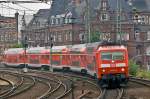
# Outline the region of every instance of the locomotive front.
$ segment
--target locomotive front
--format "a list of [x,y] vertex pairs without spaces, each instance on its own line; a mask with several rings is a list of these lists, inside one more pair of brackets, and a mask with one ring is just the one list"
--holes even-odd
[[97,68],[98,72],[97,70],[97,76],[100,83],[103,87],[108,87],[110,85],[116,85],[114,86],[122,85],[126,85],[126,84],[128,80],[128,55],[126,47],[122,46],[106,46],[108,47],[104,46],[106,47],[100,47],[98,51],[96,57],[97,55],[97,60],[96,60],[98,68],[97,66]]

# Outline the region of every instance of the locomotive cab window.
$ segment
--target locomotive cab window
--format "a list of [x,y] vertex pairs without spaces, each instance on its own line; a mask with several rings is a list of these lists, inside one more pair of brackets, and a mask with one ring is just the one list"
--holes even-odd
[[124,60],[124,53],[122,52],[101,52],[101,60]]
[[101,55],[101,59],[104,60],[111,60],[112,58],[112,54],[109,52],[102,52]]
[[112,55],[112,60],[124,60],[124,53],[122,52],[113,52]]

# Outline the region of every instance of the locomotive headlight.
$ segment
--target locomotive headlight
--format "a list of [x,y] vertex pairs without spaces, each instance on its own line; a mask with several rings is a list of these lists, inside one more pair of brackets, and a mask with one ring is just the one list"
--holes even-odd
[[123,68],[120,70],[124,72],[126,70]]
[[105,72],[105,69],[103,69],[102,72]]

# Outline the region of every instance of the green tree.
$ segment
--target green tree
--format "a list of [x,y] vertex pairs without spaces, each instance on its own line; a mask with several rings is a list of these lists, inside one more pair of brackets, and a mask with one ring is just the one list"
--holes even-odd
[[129,71],[130,75],[136,76],[137,73],[139,68],[139,64],[138,66],[133,60],[129,60]]
[[100,32],[93,32],[91,35],[91,42],[96,42],[100,41]]
[[24,46],[20,43],[17,43],[11,46],[13,47],[10,48],[22,48]]

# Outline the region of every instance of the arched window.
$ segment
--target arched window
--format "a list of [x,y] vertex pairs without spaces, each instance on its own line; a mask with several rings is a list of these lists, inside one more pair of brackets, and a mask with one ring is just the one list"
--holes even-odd
[[147,40],[150,40],[150,31],[148,31],[147,34]]

